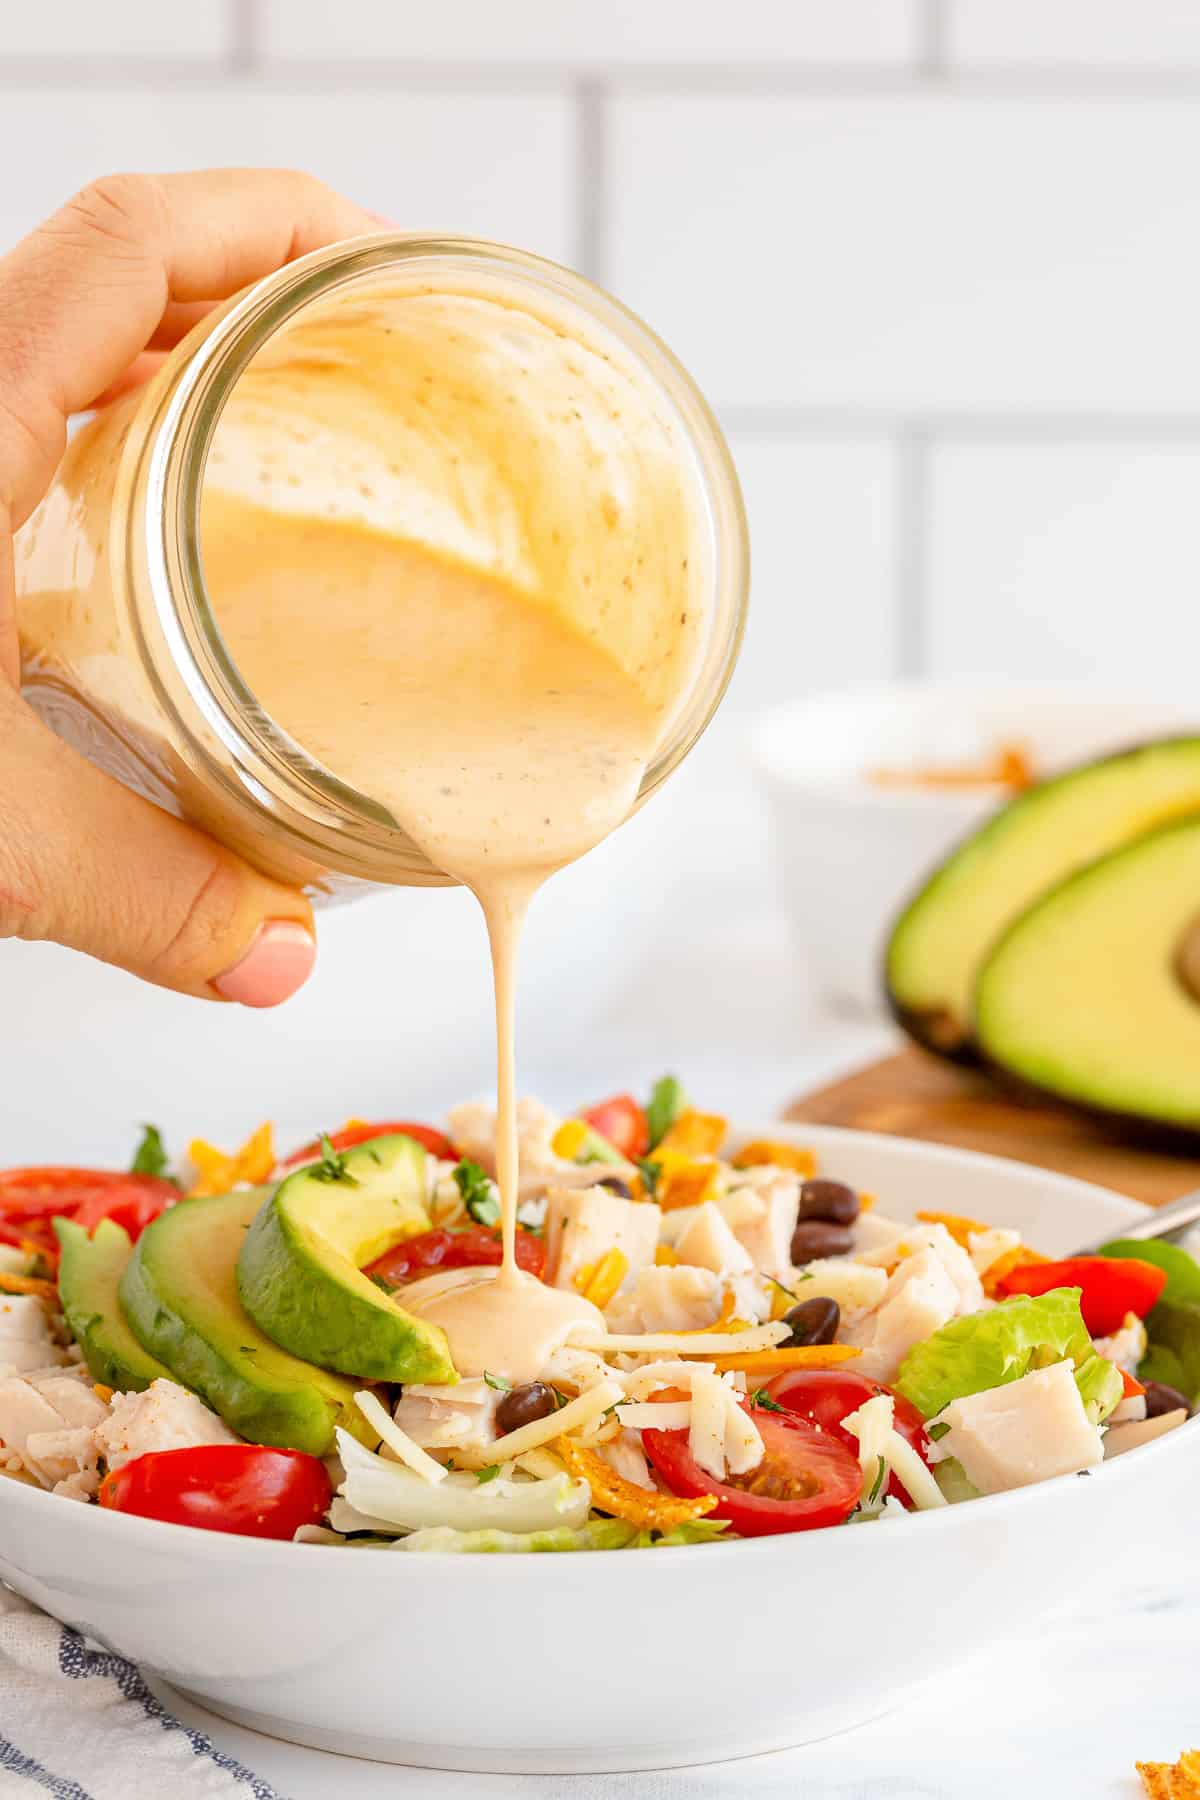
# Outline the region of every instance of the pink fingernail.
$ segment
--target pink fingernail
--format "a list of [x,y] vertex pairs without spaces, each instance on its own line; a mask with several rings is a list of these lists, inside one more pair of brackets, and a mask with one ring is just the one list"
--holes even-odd
[[303,924],[288,920],[269,920],[260,926],[248,950],[236,964],[214,980],[212,985],[225,999],[253,1008],[272,1007],[287,999],[308,979],[315,962],[316,948],[313,936]]

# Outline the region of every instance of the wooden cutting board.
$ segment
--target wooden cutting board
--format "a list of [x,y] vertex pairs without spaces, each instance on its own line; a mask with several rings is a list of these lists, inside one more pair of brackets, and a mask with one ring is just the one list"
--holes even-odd
[[1130,1146],[1091,1120],[1051,1106],[1020,1101],[1000,1092],[985,1075],[943,1063],[912,1046],[798,1100],[785,1114],[789,1119],[869,1130],[967,1148],[1034,1164],[1104,1185],[1152,1205],[1159,1205],[1200,1186],[1200,1157],[1186,1157]]

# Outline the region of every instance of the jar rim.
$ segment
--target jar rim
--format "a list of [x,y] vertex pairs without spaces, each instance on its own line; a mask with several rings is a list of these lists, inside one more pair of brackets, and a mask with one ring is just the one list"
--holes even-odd
[[[200,507],[207,458],[224,408],[240,376],[269,341],[314,302],[389,271],[500,275],[568,304],[608,331],[664,393],[691,456],[710,538],[710,630],[687,693],[642,781],[637,806],[655,792],[703,734],[731,679],[744,630],[749,586],[749,557],[743,500],[729,448],[707,402],[680,361],[635,313],[588,279],[546,258],[487,240],[389,231],[328,246],[289,263],[233,299],[203,336],[160,400],[160,414],[146,444],[141,532],[152,607],[181,686],[169,694],[160,682],[158,698],[211,777],[265,808],[329,867],[383,881],[447,882],[449,878],[434,870],[387,809],[338,777],[272,719],[243,679],[225,643],[209,599],[201,554]],[[215,738],[225,757],[212,754]]]

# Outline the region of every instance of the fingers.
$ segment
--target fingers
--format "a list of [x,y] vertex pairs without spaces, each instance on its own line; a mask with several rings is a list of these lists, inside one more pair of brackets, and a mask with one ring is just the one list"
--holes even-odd
[[85,762],[52,735],[16,695],[0,689],[0,740],[5,746],[6,804],[0,816],[0,935],[61,942],[179,992],[256,1007],[277,1005],[304,983],[316,960],[311,911],[302,894],[267,879],[211,840],[139,798]]
[[14,529],[23,522],[45,489],[63,447],[67,416],[94,403],[151,342],[166,343],[200,309],[318,246],[378,229],[372,217],[307,175],[289,171],[228,169],[161,176],[117,175],[84,189],[0,261],[0,365],[6,374],[0,401],[0,507],[7,507]]

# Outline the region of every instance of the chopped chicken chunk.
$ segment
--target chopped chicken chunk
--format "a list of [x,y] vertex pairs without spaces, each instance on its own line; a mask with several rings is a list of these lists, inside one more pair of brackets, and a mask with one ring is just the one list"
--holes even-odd
[[1107,1338],[1095,1340],[1095,1351],[1131,1375],[1136,1376],[1138,1366],[1146,1354],[1148,1338],[1145,1324],[1136,1314],[1129,1312],[1125,1316],[1119,1331]]
[[495,1409],[500,1395],[481,1378],[462,1379],[451,1387],[413,1384],[405,1388],[395,1407],[393,1416],[397,1425],[422,1448],[484,1448],[496,1436]]
[[733,1275],[752,1272],[754,1265],[751,1256],[727,1223],[716,1203],[709,1201],[696,1208],[686,1230],[677,1238],[674,1247],[680,1262],[708,1269],[718,1274]]
[[[596,1164],[580,1164],[558,1157],[551,1142],[563,1119],[533,1097],[518,1101],[517,1112],[520,1178],[518,1191],[522,1199],[541,1194],[551,1185],[561,1188],[592,1187],[597,1179]],[[464,1156],[480,1164],[489,1174],[495,1174],[496,1109],[479,1103],[467,1103],[451,1109],[448,1115],[449,1134]],[[620,1161],[605,1165],[605,1172],[628,1179],[636,1173],[632,1165]]]
[[760,1172],[757,1180],[734,1189],[718,1203],[729,1226],[746,1251],[753,1266],[763,1275],[786,1281],[792,1266],[791,1244],[798,1217],[800,1184],[796,1175],[767,1169]]
[[855,1372],[883,1382],[891,1382],[908,1351],[960,1312],[960,1294],[937,1251],[926,1248],[902,1260],[889,1280],[879,1307],[855,1324],[847,1324],[842,1332],[843,1339],[859,1345],[862,1353],[854,1364]]
[[27,1470],[43,1486],[86,1500],[99,1486],[94,1428],[106,1415],[106,1407],[96,1394],[86,1375],[54,1367],[25,1375],[13,1374],[0,1381],[0,1455],[10,1467]]
[[1011,1383],[951,1402],[938,1417],[950,1427],[933,1448],[935,1460],[956,1458],[979,1493],[992,1494],[1097,1466],[1104,1458],[1102,1431],[1089,1421],[1069,1362],[1063,1361],[1035,1371]]
[[715,1322],[720,1310],[723,1285],[718,1276],[711,1271],[685,1264],[667,1267],[652,1265],[641,1270],[633,1287],[606,1316],[612,1330],[654,1333],[701,1329]]
[[632,1201],[603,1187],[591,1186],[582,1191],[551,1188],[547,1197],[545,1235],[547,1280],[559,1288],[572,1288],[580,1270],[594,1264],[612,1248],[621,1251],[630,1266],[624,1285],[631,1285],[645,1265],[653,1264],[662,1210],[654,1203]]
[[168,1379],[158,1378],[143,1392],[129,1392],[114,1396],[107,1416],[95,1431],[96,1444],[111,1471],[144,1454],[177,1449],[238,1442],[236,1435],[194,1394]]
[[55,1364],[66,1364],[71,1359],[54,1336],[47,1307],[36,1295],[13,1296],[0,1294],[0,1370],[11,1369],[19,1373],[40,1370]]

